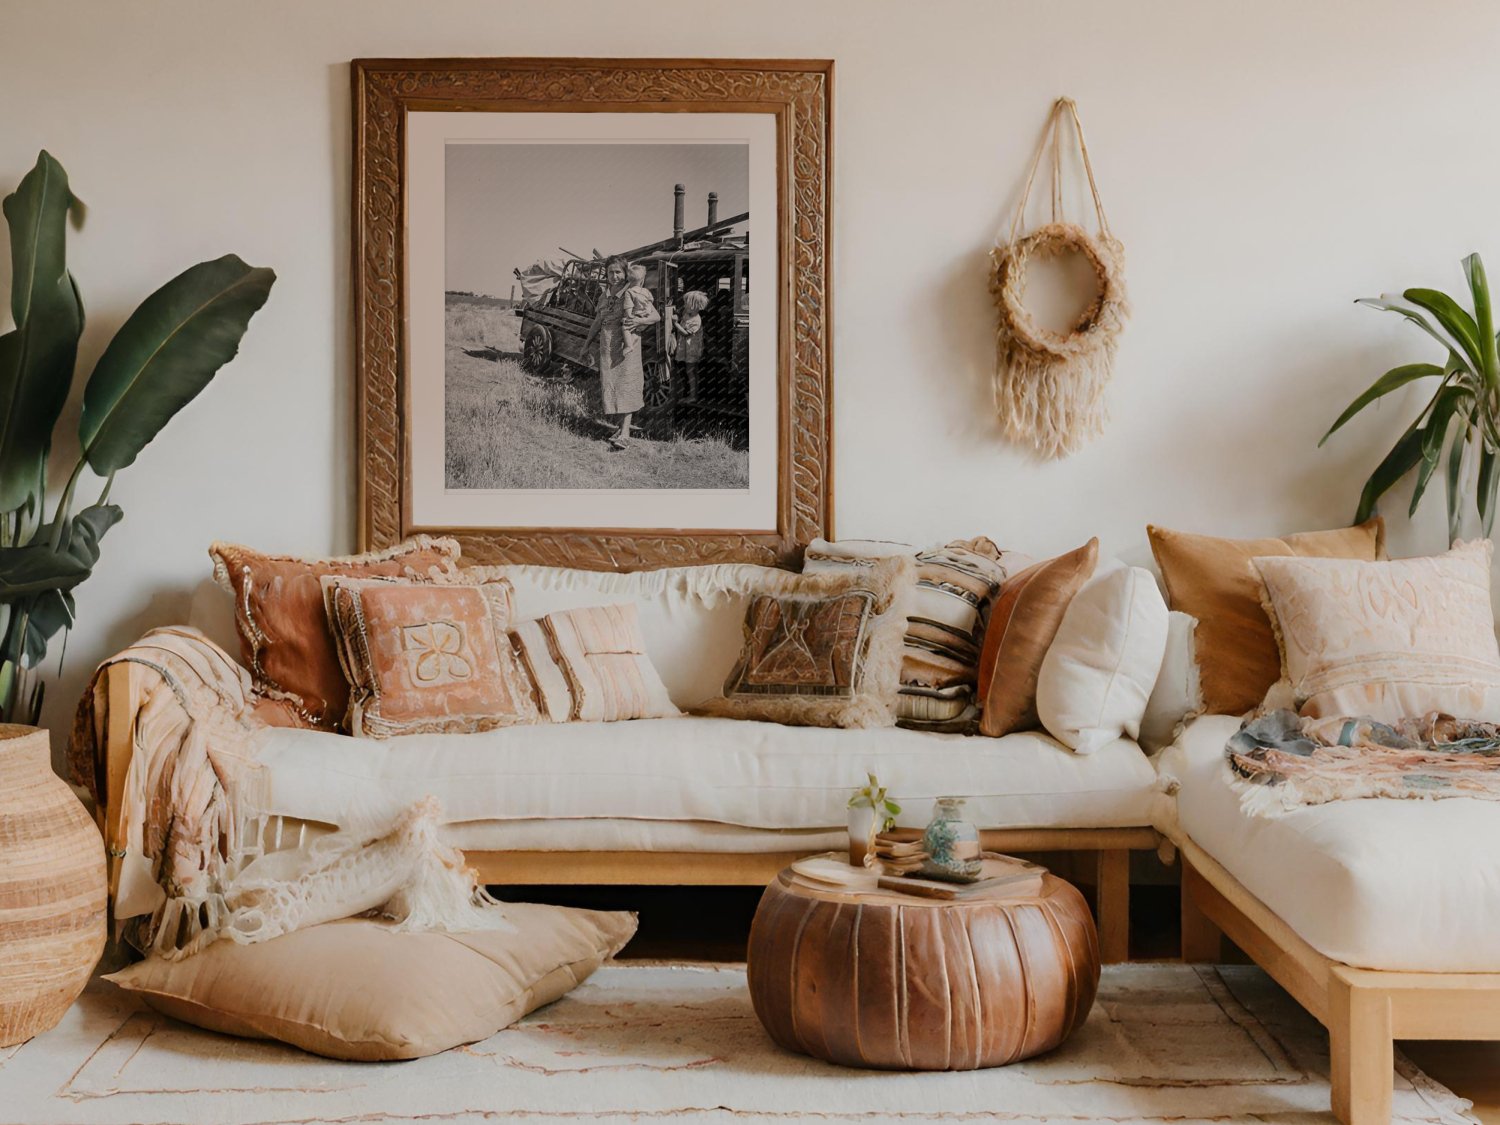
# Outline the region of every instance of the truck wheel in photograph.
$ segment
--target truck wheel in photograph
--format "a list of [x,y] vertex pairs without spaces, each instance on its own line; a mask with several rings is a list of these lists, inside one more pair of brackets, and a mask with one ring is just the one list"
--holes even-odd
[[550,333],[544,327],[536,326],[527,332],[523,340],[522,363],[523,369],[534,375],[546,375],[553,364],[553,345]]

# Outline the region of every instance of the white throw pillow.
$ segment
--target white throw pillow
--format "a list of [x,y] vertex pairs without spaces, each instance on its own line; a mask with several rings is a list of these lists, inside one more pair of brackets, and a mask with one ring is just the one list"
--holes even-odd
[[1138,738],[1143,714],[1163,661],[1168,632],[1168,610],[1150,573],[1140,568],[1117,566],[1095,575],[1074,598],[1043,661],[1037,685],[1037,711],[1043,725],[1052,736],[1079,753],[1091,753],[1121,737]]
[[1167,642],[1162,664],[1140,723],[1139,744],[1151,754],[1172,744],[1185,720],[1203,712],[1204,705],[1196,656],[1195,633],[1198,619],[1187,613],[1173,611],[1169,614]]

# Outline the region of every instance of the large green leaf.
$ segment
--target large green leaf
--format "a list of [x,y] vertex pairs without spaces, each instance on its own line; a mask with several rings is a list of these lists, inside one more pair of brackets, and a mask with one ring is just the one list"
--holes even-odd
[[54,549],[47,543],[34,543],[17,547],[0,547],[0,601],[12,602],[24,597],[50,590],[67,590],[83,581],[90,573],[91,567],[66,551]]
[[1429,316],[1428,312],[1406,300],[1403,295],[1385,294],[1378,298],[1364,298],[1356,300],[1356,304],[1397,313],[1420,328],[1450,352],[1458,353],[1464,350],[1460,341]]
[[1320,447],[1328,438],[1369,404],[1407,384],[1422,378],[1441,376],[1445,373],[1445,369],[1434,364],[1421,363],[1398,366],[1384,374],[1350,404],[1320,440]]
[[92,372],[85,391],[79,438],[88,464],[101,477],[131,464],[174,414],[195,397],[235,354],[251,317],[265,303],[276,275],[269,268],[252,268],[232,254],[191,267],[148,297],[117,332]]
[[1476,322],[1483,354],[1485,384],[1492,389],[1500,387],[1500,354],[1497,349],[1492,303],[1487,283],[1487,276],[1480,255],[1476,251],[1463,259],[1463,267],[1474,304]]
[[1448,538],[1450,545],[1457,540],[1461,525],[1463,506],[1462,482],[1464,454],[1473,430],[1478,423],[1478,405],[1470,408],[1465,425],[1455,436],[1450,445],[1445,485],[1448,526]]
[[1489,536],[1492,530],[1496,512],[1495,505],[1497,486],[1500,486],[1500,458],[1487,447],[1480,452],[1477,492],[1477,502],[1484,535]]
[[1401,437],[1371,475],[1362,492],[1354,522],[1358,524],[1368,519],[1375,513],[1378,500],[1398,481],[1421,461],[1424,435],[1423,430],[1414,424]]
[[3,210],[10,234],[12,265],[11,307],[16,328],[0,337],[0,511],[12,511],[24,505],[41,490],[41,475],[55,424],[69,393],[83,321],[82,304],[66,268],[65,251],[67,215],[74,202],[62,165],[44,151],[13,193],[4,199]]
[[1444,387],[1435,397],[1427,420],[1420,429],[1422,435],[1421,456],[1408,512],[1409,517],[1414,515],[1430,480],[1437,467],[1455,415],[1465,417],[1472,398],[1466,389],[1455,386]]
[[1472,316],[1448,295],[1437,290],[1422,288],[1410,288],[1403,293],[1405,299],[1428,311],[1448,333],[1458,340],[1475,371],[1481,373],[1484,369],[1484,356],[1478,328]]
[[124,511],[116,504],[95,504],[81,510],[72,518],[63,537],[61,545],[62,549],[75,559],[91,568],[97,564],[101,553],[100,542],[108,530],[123,519]]

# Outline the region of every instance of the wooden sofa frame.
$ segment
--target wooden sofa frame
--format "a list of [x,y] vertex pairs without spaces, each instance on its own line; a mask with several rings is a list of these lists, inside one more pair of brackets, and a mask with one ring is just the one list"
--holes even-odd
[[1182,865],[1182,960],[1213,963],[1222,960],[1222,939],[1227,936],[1327,1028],[1330,1036],[1332,1111],[1344,1125],[1388,1125],[1391,1116],[1394,1039],[1500,1040],[1500,974],[1377,971],[1355,968],[1320,954],[1192,840],[1178,842]]
[[[804,850],[763,853],[612,851],[469,851],[464,856],[486,885],[506,886],[567,885],[767,885],[786,865],[813,852]],[[1094,879],[1101,959],[1106,964],[1128,960],[1130,851],[1157,849],[1160,839],[1154,828],[1024,828],[982,831],[983,847],[1002,852],[1094,852]],[[120,662],[105,669],[109,713],[105,735],[106,785],[98,818],[110,855],[110,900],[117,888],[120,797],[134,748],[135,721],[141,695],[142,676],[154,674],[138,663]]]

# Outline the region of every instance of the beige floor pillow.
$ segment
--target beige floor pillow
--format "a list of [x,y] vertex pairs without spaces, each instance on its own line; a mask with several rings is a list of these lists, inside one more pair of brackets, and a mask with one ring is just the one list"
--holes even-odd
[[435,932],[396,933],[381,920],[353,919],[319,925],[259,944],[241,945],[225,939],[182,961],[146,960],[106,977],[164,1014],[205,1029],[243,1037],[277,1039],[316,1054],[344,1060],[377,1061],[417,1058],[490,1037],[531,1011],[565,995],[626,944],[637,928],[634,914],[517,903],[504,908],[516,932],[447,933]]

